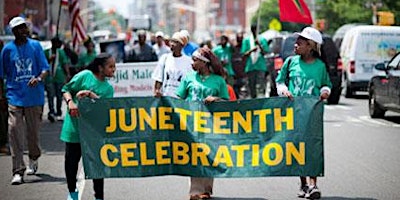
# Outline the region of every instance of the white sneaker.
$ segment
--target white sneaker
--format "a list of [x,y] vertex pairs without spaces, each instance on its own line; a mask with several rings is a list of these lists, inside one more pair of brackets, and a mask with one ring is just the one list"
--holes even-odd
[[18,185],[23,183],[23,179],[21,175],[19,174],[14,174],[13,179],[12,177],[11,184],[14,185]]
[[310,186],[305,196],[305,198],[310,199],[320,199],[321,197],[321,192],[318,188],[317,186]]
[[63,121],[65,119],[61,116],[56,116],[56,120],[59,121]]
[[38,169],[38,160],[34,160],[30,159],[29,161],[29,165],[26,170],[27,175],[35,175]]

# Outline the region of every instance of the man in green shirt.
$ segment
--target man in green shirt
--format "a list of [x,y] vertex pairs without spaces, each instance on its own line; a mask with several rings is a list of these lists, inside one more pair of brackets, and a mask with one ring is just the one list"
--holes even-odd
[[249,82],[249,86],[251,98],[256,98],[257,96],[256,86],[257,82],[261,85],[265,84],[265,73],[267,70],[266,62],[265,61],[264,56],[269,50],[268,44],[265,38],[258,36],[257,31],[257,26],[252,24],[251,29],[252,34],[244,39],[242,45],[241,52],[246,60],[245,71],[248,77]]
[[[70,61],[68,57],[62,47],[63,45],[62,41],[57,37],[56,37],[51,40],[52,44],[52,48],[48,51],[45,52],[46,56],[51,67],[50,71],[50,75],[46,77],[45,88],[47,93],[48,105],[49,109],[48,118],[49,121],[53,122],[57,119],[58,120],[62,120],[62,112],[61,108],[62,104],[62,94],[61,90],[64,85],[69,77],[66,75],[69,74],[69,69]],[[54,109],[54,98],[56,98],[56,109]]]
[[81,53],[79,56],[78,63],[76,67],[74,67],[75,70],[72,76],[84,69],[96,58],[97,54],[97,53],[95,50],[95,46],[92,40],[89,37],[84,43],[85,49],[86,47],[86,52]]
[[231,85],[235,84],[234,83],[234,76],[235,74],[232,65],[232,60],[231,62],[233,49],[229,43],[229,39],[226,35],[222,35],[220,39],[220,44],[214,48],[212,50],[214,54],[218,57],[227,73],[227,82]]

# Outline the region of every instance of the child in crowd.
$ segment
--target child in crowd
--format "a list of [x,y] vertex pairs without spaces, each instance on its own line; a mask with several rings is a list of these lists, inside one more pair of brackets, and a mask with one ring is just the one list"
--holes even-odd
[[[68,200],[78,200],[79,195],[76,186],[78,167],[79,161],[82,155],[79,137],[79,134],[86,134],[84,133],[79,133],[78,126],[79,115],[77,103],[79,99],[86,97],[95,99],[98,98],[112,98],[114,93],[113,87],[107,82],[106,77],[113,77],[116,69],[115,64],[115,59],[110,54],[102,53],[97,56],[92,63],[90,63],[86,69],[77,74],[62,88],[63,96],[66,102],[68,109],[63,125],[60,139],[66,143],[65,156],[65,170],[68,188],[69,191]],[[94,179],[93,182],[95,194],[94,195],[96,199],[104,199],[104,179]]]
[[[294,50],[297,55],[289,58],[287,58],[279,74],[276,79],[278,95],[282,96],[286,96],[292,99],[297,96],[314,96],[318,97],[322,100],[328,99],[331,89],[331,83],[324,63],[320,58],[320,50],[322,42],[323,42],[322,37],[319,31],[310,27],[305,27],[301,33],[295,33],[298,37],[294,46]],[[300,177],[301,183],[300,190],[297,196],[301,198],[320,199],[321,193],[316,184],[317,182],[317,177],[309,177],[308,182],[306,177]],[[289,84],[287,86],[285,82]]]

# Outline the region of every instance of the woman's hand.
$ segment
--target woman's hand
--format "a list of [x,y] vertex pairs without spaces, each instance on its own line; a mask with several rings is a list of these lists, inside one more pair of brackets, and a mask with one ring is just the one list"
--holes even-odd
[[161,98],[162,94],[160,90],[161,89],[155,89],[154,94],[154,96],[159,98],[160,96]]
[[291,91],[290,93],[287,89],[286,91],[284,91],[283,90],[282,95],[287,97],[291,100],[293,100],[294,99],[292,93],[291,95]]
[[84,97],[88,97],[94,99],[98,99],[99,97],[98,95],[93,92],[89,90],[82,90],[80,91],[76,94],[76,96],[79,100],[80,99]]
[[327,92],[323,92],[322,94],[321,92],[320,99],[321,100],[323,100],[328,99],[329,95],[329,93]]
[[69,100],[68,103],[67,107],[69,108],[69,113],[71,117],[78,117],[79,115],[79,111],[77,105],[71,100]]
[[219,97],[209,96],[205,98],[204,101],[205,104],[209,104],[216,101],[219,101],[221,99]]

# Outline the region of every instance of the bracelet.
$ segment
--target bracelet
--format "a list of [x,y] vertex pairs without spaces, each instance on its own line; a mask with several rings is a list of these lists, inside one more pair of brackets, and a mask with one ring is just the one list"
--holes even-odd
[[66,101],[67,107],[69,103],[69,102],[73,100],[71,99],[67,99]]

